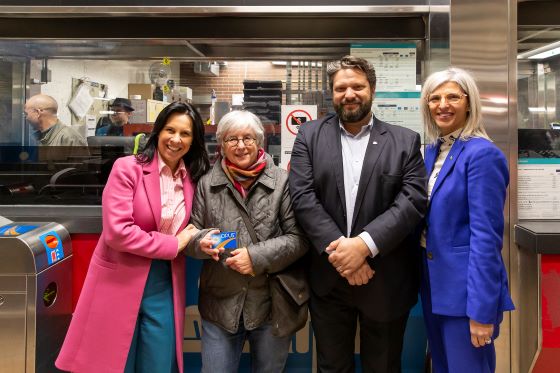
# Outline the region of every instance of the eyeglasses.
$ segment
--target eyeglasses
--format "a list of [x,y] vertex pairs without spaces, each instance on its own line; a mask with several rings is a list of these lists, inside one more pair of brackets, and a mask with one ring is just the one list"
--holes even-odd
[[460,102],[462,98],[467,96],[467,94],[459,92],[457,93],[449,93],[443,96],[439,95],[432,95],[428,96],[427,101],[428,105],[431,106],[436,106],[440,104],[442,99],[446,99],[444,100],[449,104],[456,104]]
[[125,114],[128,112],[124,111],[114,111],[109,115],[114,115]]
[[236,147],[239,145],[239,141],[243,141],[244,145],[246,146],[250,146],[254,144],[256,140],[256,139],[250,136],[246,136],[242,138],[232,137],[224,140],[224,143],[231,147]]

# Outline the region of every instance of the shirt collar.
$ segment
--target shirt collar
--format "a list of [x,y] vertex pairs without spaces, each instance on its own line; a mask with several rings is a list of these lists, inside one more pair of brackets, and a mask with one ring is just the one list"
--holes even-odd
[[363,126],[360,131],[355,135],[352,134],[345,129],[342,122],[341,122],[339,118],[339,127],[341,128],[342,132],[349,136],[353,137],[358,138],[362,136],[367,133],[369,133],[373,125],[374,116],[372,114],[369,121],[367,125]]
[[[182,158],[179,162],[179,166],[177,170],[174,175],[171,176],[176,179],[179,175],[181,179],[185,179],[187,172],[183,159]],[[162,174],[166,168],[171,175],[171,170],[168,165],[167,166],[159,155],[159,152],[156,152],[156,158],[157,156],[159,174],[162,175]]]
[[439,140],[442,144],[451,145],[459,138],[463,130],[463,128],[461,128],[449,134],[438,138]]

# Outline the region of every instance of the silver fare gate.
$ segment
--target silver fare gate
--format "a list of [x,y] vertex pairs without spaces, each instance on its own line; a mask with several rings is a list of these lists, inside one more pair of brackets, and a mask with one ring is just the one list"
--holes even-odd
[[72,248],[69,233],[62,225],[56,223],[34,222],[15,222],[3,225],[0,218],[0,372],[18,373],[23,372],[57,372],[54,363],[63,341],[71,318],[72,308]]

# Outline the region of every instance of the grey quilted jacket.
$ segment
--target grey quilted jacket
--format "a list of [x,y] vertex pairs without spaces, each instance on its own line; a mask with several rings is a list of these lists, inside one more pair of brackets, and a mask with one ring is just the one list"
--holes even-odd
[[[192,240],[186,249],[186,254],[204,260],[199,285],[199,310],[202,318],[217,324],[232,333],[237,331],[241,317],[247,330],[255,329],[270,319],[271,307],[268,274],[280,271],[304,255],[308,247],[307,242],[295,220],[287,180],[287,172],[274,165],[271,157],[267,153],[267,166],[251,187],[245,200],[241,197],[223,171],[219,159],[210,172],[201,178],[198,184],[191,215],[191,223],[200,229],[209,228],[217,228],[223,231],[237,231],[237,247],[247,247],[256,276],[243,275],[227,267],[223,261],[216,262],[199,250],[199,241],[207,230],[203,231]],[[253,244],[249,233],[239,212],[237,201],[246,208],[259,240],[258,244]]]

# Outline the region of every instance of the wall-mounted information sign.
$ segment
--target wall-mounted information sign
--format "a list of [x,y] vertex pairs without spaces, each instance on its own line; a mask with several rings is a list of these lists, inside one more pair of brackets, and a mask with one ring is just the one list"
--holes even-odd
[[376,117],[386,122],[408,128],[419,133],[423,143],[423,128],[420,111],[420,93],[416,83],[416,45],[412,43],[373,43],[371,44],[352,44],[351,49],[351,55],[362,57],[372,63],[376,71],[376,91],[373,103],[373,111]]
[[281,105],[281,151],[280,168],[289,169],[289,164],[291,156],[291,153],[297,132],[299,131],[299,127],[309,121],[317,119],[317,105]]
[[518,219],[560,219],[560,158],[520,158],[518,161]]

